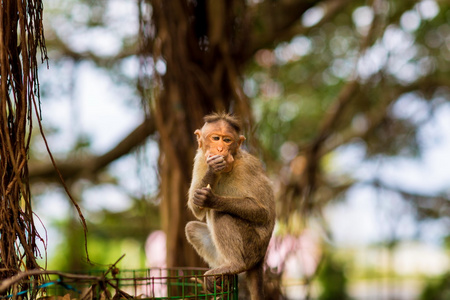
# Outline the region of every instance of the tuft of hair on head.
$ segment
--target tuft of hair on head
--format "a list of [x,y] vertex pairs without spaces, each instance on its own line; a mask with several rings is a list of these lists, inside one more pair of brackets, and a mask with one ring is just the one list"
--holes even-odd
[[240,133],[242,127],[239,118],[232,114],[224,111],[220,112],[217,112],[209,114],[204,117],[204,122],[207,123],[214,123],[222,120],[226,122],[235,129],[238,134]]

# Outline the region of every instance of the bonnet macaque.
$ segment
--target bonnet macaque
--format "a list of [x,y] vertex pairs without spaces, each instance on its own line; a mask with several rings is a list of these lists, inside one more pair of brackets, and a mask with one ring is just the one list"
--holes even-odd
[[[199,221],[188,222],[185,229],[187,238],[202,258],[210,265],[211,269],[204,275],[225,274],[237,274],[245,271],[252,300],[263,299],[263,266],[267,248],[274,227],[275,217],[275,208],[273,192],[270,181],[265,174],[259,160],[239,147],[246,138],[240,134],[240,124],[237,118],[225,113],[215,113],[204,117],[205,124],[202,128],[195,131],[198,143],[198,150],[194,161],[193,176],[189,192],[188,206]],[[208,289],[213,289],[215,284],[208,276],[207,285]]]

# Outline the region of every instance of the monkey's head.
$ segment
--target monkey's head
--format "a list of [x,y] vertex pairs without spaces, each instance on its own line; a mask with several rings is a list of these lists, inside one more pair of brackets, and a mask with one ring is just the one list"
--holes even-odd
[[229,114],[223,113],[215,113],[204,117],[205,123],[201,129],[197,129],[194,133],[197,135],[198,146],[202,151],[205,156],[205,161],[209,156],[219,155],[223,156],[227,165],[223,172],[229,172],[233,169],[234,157],[245,138],[244,136],[239,134],[241,126],[237,118]]

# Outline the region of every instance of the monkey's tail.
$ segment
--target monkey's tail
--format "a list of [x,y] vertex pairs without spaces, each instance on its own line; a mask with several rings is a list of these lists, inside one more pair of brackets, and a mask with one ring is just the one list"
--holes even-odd
[[264,278],[263,269],[264,259],[259,262],[252,268],[247,271],[246,274],[246,279],[251,298],[251,300],[264,300],[264,289],[263,276]]

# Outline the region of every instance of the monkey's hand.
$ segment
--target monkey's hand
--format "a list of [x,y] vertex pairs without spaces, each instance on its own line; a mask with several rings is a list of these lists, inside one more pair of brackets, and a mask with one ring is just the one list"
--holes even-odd
[[193,200],[194,204],[200,207],[201,208],[213,208],[214,205],[216,201],[216,197],[209,187],[205,187],[200,189],[196,189],[194,193]]
[[219,173],[223,171],[226,167],[226,162],[223,156],[219,155],[215,155],[213,156],[209,156],[206,161],[208,165],[213,171],[215,173]]

